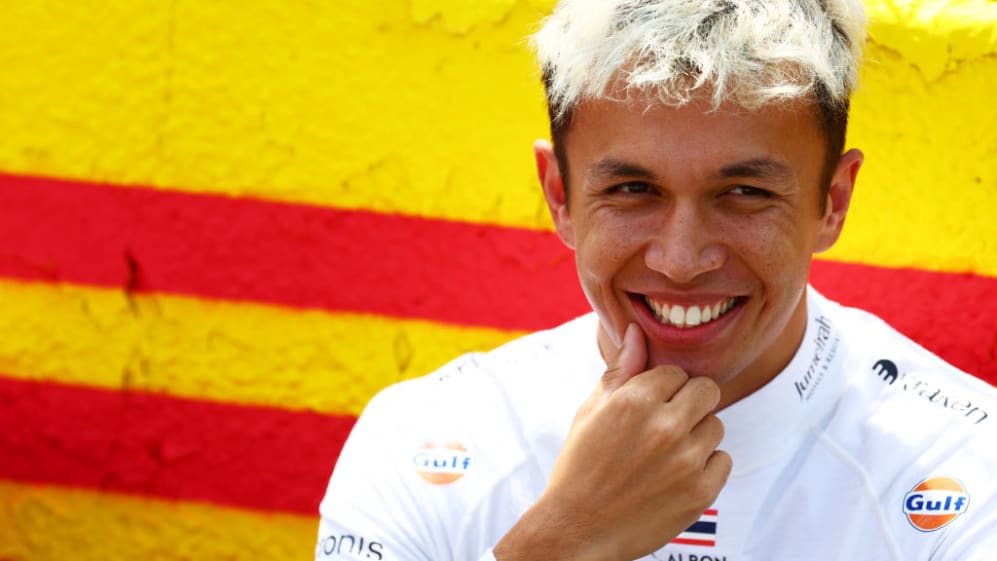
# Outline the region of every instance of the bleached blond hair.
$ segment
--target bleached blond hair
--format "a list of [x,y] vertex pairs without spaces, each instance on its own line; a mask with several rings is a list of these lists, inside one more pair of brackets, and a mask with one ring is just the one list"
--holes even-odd
[[715,107],[728,100],[750,109],[775,101],[809,97],[833,112],[847,107],[850,94],[855,87],[865,32],[865,17],[861,0],[561,0],[533,40],[544,76],[552,125],[566,118],[577,104],[587,99],[623,95],[632,100],[633,94],[671,106],[681,105],[700,95],[710,96]]
[[587,99],[605,98],[680,106],[697,97],[709,97],[715,109],[729,100],[750,110],[774,102],[804,99],[815,104],[818,123],[826,137],[826,149],[821,180],[821,213],[834,170],[844,148],[851,92],[856,86],[859,63],[865,40],[865,15],[861,0],[561,0],[533,39],[543,74],[555,152],[566,187],[569,177],[563,138],[576,106]]

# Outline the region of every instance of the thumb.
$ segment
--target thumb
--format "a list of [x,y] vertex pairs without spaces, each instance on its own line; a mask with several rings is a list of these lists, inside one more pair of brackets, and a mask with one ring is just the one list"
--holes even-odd
[[647,354],[645,336],[636,323],[629,323],[618,352],[615,357],[608,362],[607,369],[602,378],[601,383],[602,388],[606,393],[611,393],[620,387],[631,378],[644,371],[647,360]]

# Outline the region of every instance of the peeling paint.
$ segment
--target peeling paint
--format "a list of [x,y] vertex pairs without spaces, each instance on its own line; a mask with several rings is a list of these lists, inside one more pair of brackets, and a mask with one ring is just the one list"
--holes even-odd
[[428,23],[436,19],[442,20],[443,28],[448,32],[463,36],[477,26],[499,24],[505,20],[513,7],[517,4],[517,0],[454,0],[442,3],[434,0],[410,0],[410,13],[414,22],[421,25]]
[[897,1],[881,0],[867,4],[867,14],[869,21],[868,33],[871,40],[896,52],[920,70],[925,80],[929,82],[936,80],[946,72],[955,71],[962,62],[992,56],[997,52],[997,2],[986,0],[925,0]]

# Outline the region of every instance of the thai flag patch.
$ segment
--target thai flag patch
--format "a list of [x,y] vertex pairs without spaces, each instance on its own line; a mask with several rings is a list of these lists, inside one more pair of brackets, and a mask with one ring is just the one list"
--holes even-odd
[[671,541],[670,544],[714,547],[716,544],[716,535],[718,516],[718,510],[714,509],[707,509],[703,514],[698,521],[693,524]]

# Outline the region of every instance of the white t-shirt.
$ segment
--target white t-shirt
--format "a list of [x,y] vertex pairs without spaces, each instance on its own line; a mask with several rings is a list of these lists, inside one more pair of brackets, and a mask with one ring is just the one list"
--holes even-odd
[[[803,343],[787,368],[762,389],[718,413],[727,430],[720,448],[732,454],[733,472],[714,505],[687,531],[648,558],[666,561],[915,560],[978,561],[997,557],[997,390],[955,369],[866,312],[840,306],[809,290],[808,324]],[[345,445],[322,502],[316,558],[427,561],[493,559],[491,549],[542,493],[574,415],[607,368],[596,346],[597,318],[592,313],[548,331],[531,334],[488,353],[463,355],[431,375],[389,387],[371,401]]]

